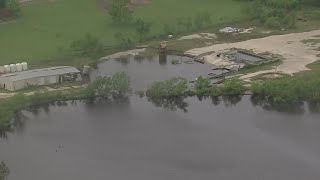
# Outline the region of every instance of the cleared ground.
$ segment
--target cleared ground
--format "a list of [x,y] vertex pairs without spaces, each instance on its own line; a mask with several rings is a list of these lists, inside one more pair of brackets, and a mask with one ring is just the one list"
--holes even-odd
[[[126,26],[116,26],[112,24],[110,15],[109,17],[106,11],[101,10],[95,0],[52,0],[48,1],[37,1],[30,3],[25,3],[22,8],[22,16],[14,21],[4,23],[0,23],[0,65],[14,62],[27,61],[32,64],[37,64],[44,65],[48,62],[53,62],[57,54],[61,55],[67,50],[71,42],[82,37],[88,32],[98,37],[107,45],[115,44],[114,34],[119,31],[125,33],[134,34],[134,28]],[[153,23],[151,35],[156,36],[163,32],[163,24],[175,25],[177,17],[194,17],[198,12],[208,11],[212,16],[213,24],[217,24],[223,22],[228,22],[243,18],[241,10],[243,2],[228,0],[203,0],[200,2],[193,0],[152,0],[151,3],[135,8],[134,16]],[[67,63],[64,59],[63,61],[57,63]]]
[[[306,65],[310,64],[320,59],[318,56],[319,52],[317,49],[320,45],[320,44],[316,45],[311,43],[304,43],[303,41],[307,39],[312,39],[319,38],[314,36],[320,35],[320,30],[315,30],[315,31],[300,33],[295,33],[283,35],[270,36],[268,37],[233,43],[218,44],[206,47],[194,49],[187,51],[188,54],[196,55],[197,56],[209,52],[213,51],[218,52],[204,57],[207,62],[215,64],[219,61],[215,54],[226,50],[232,48],[250,49],[258,53],[266,52],[270,52],[274,54],[278,54],[284,57],[283,63],[277,67],[277,71],[289,74],[293,74],[302,71],[309,70]],[[270,72],[274,72],[276,70],[266,70],[248,74],[242,77],[245,79],[261,74]]]

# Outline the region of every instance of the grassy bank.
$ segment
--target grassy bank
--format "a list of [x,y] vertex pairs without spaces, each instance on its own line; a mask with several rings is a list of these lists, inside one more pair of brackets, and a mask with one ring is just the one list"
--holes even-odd
[[[15,20],[10,22],[0,23],[0,64],[7,64],[12,62],[27,61],[31,64],[44,66],[49,62],[52,64],[70,64],[89,61],[86,59],[69,57],[70,52],[69,47],[72,41],[82,38],[85,33],[89,32],[100,39],[106,45],[115,45],[117,42],[114,36],[116,32],[122,32],[130,35],[134,35],[135,28],[122,25],[114,25],[110,17],[96,1],[80,0],[58,0],[56,1],[45,1],[29,3],[22,6],[22,16]],[[153,0],[152,3],[138,7],[134,10],[134,17],[143,19],[148,22],[152,22],[152,28],[150,33],[150,37],[156,37],[163,33],[163,27],[165,23],[173,27],[176,23],[176,19],[180,17],[195,17],[198,12],[208,11],[212,17],[212,24],[232,21],[235,19],[240,19],[244,17],[241,12],[241,8],[244,3],[231,0],[206,0],[200,3],[192,0]],[[174,13],[165,13],[167,12],[176,12]]]
[[251,89],[255,96],[259,96],[260,97],[268,100],[274,103],[299,103],[305,101],[316,102],[320,102],[320,60],[307,66],[312,70],[298,73],[291,77],[286,77],[278,79],[273,80],[259,81],[253,82]]

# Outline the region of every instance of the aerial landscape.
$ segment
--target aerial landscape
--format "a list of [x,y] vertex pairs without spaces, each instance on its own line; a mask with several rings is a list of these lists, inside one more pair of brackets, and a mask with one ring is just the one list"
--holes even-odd
[[0,180],[85,180],[89,179],[136,180],[214,180],[320,180],[320,174],[320,0],[0,0]]

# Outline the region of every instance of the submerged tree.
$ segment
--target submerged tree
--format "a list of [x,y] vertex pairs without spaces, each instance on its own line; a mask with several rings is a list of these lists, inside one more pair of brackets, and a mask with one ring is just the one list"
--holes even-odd
[[9,174],[10,173],[9,169],[4,162],[1,162],[0,167],[0,180],[5,180]]

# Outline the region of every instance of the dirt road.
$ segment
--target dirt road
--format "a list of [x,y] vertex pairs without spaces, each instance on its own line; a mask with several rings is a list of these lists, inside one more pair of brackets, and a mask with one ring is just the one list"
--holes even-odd
[[[250,49],[257,53],[268,52],[281,55],[285,58],[282,64],[278,66],[278,71],[284,73],[291,74],[309,69],[305,66],[316,61],[320,59],[317,55],[320,52],[315,50],[317,47],[301,42],[306,39],[316,39],[320,37],[313,37],[320,34],[320,30],[316,30],[314,31],[281,35],[271,36],[263,38],[258,39],[254,39],[241,42],[234,43],[218,44],[206,47],[201,48],[191,49],[185,53],[197,56],[211,51],[220,52],[231,48],[235,48]],[[212,54],[204,57],[206,61],[213,64],[217,61],[216,54]],[[251,74],[246,75],[246,78],[265,73],[270,71],[264,71],[249,75]],[[275,70],[270,70],[271,72]]]

